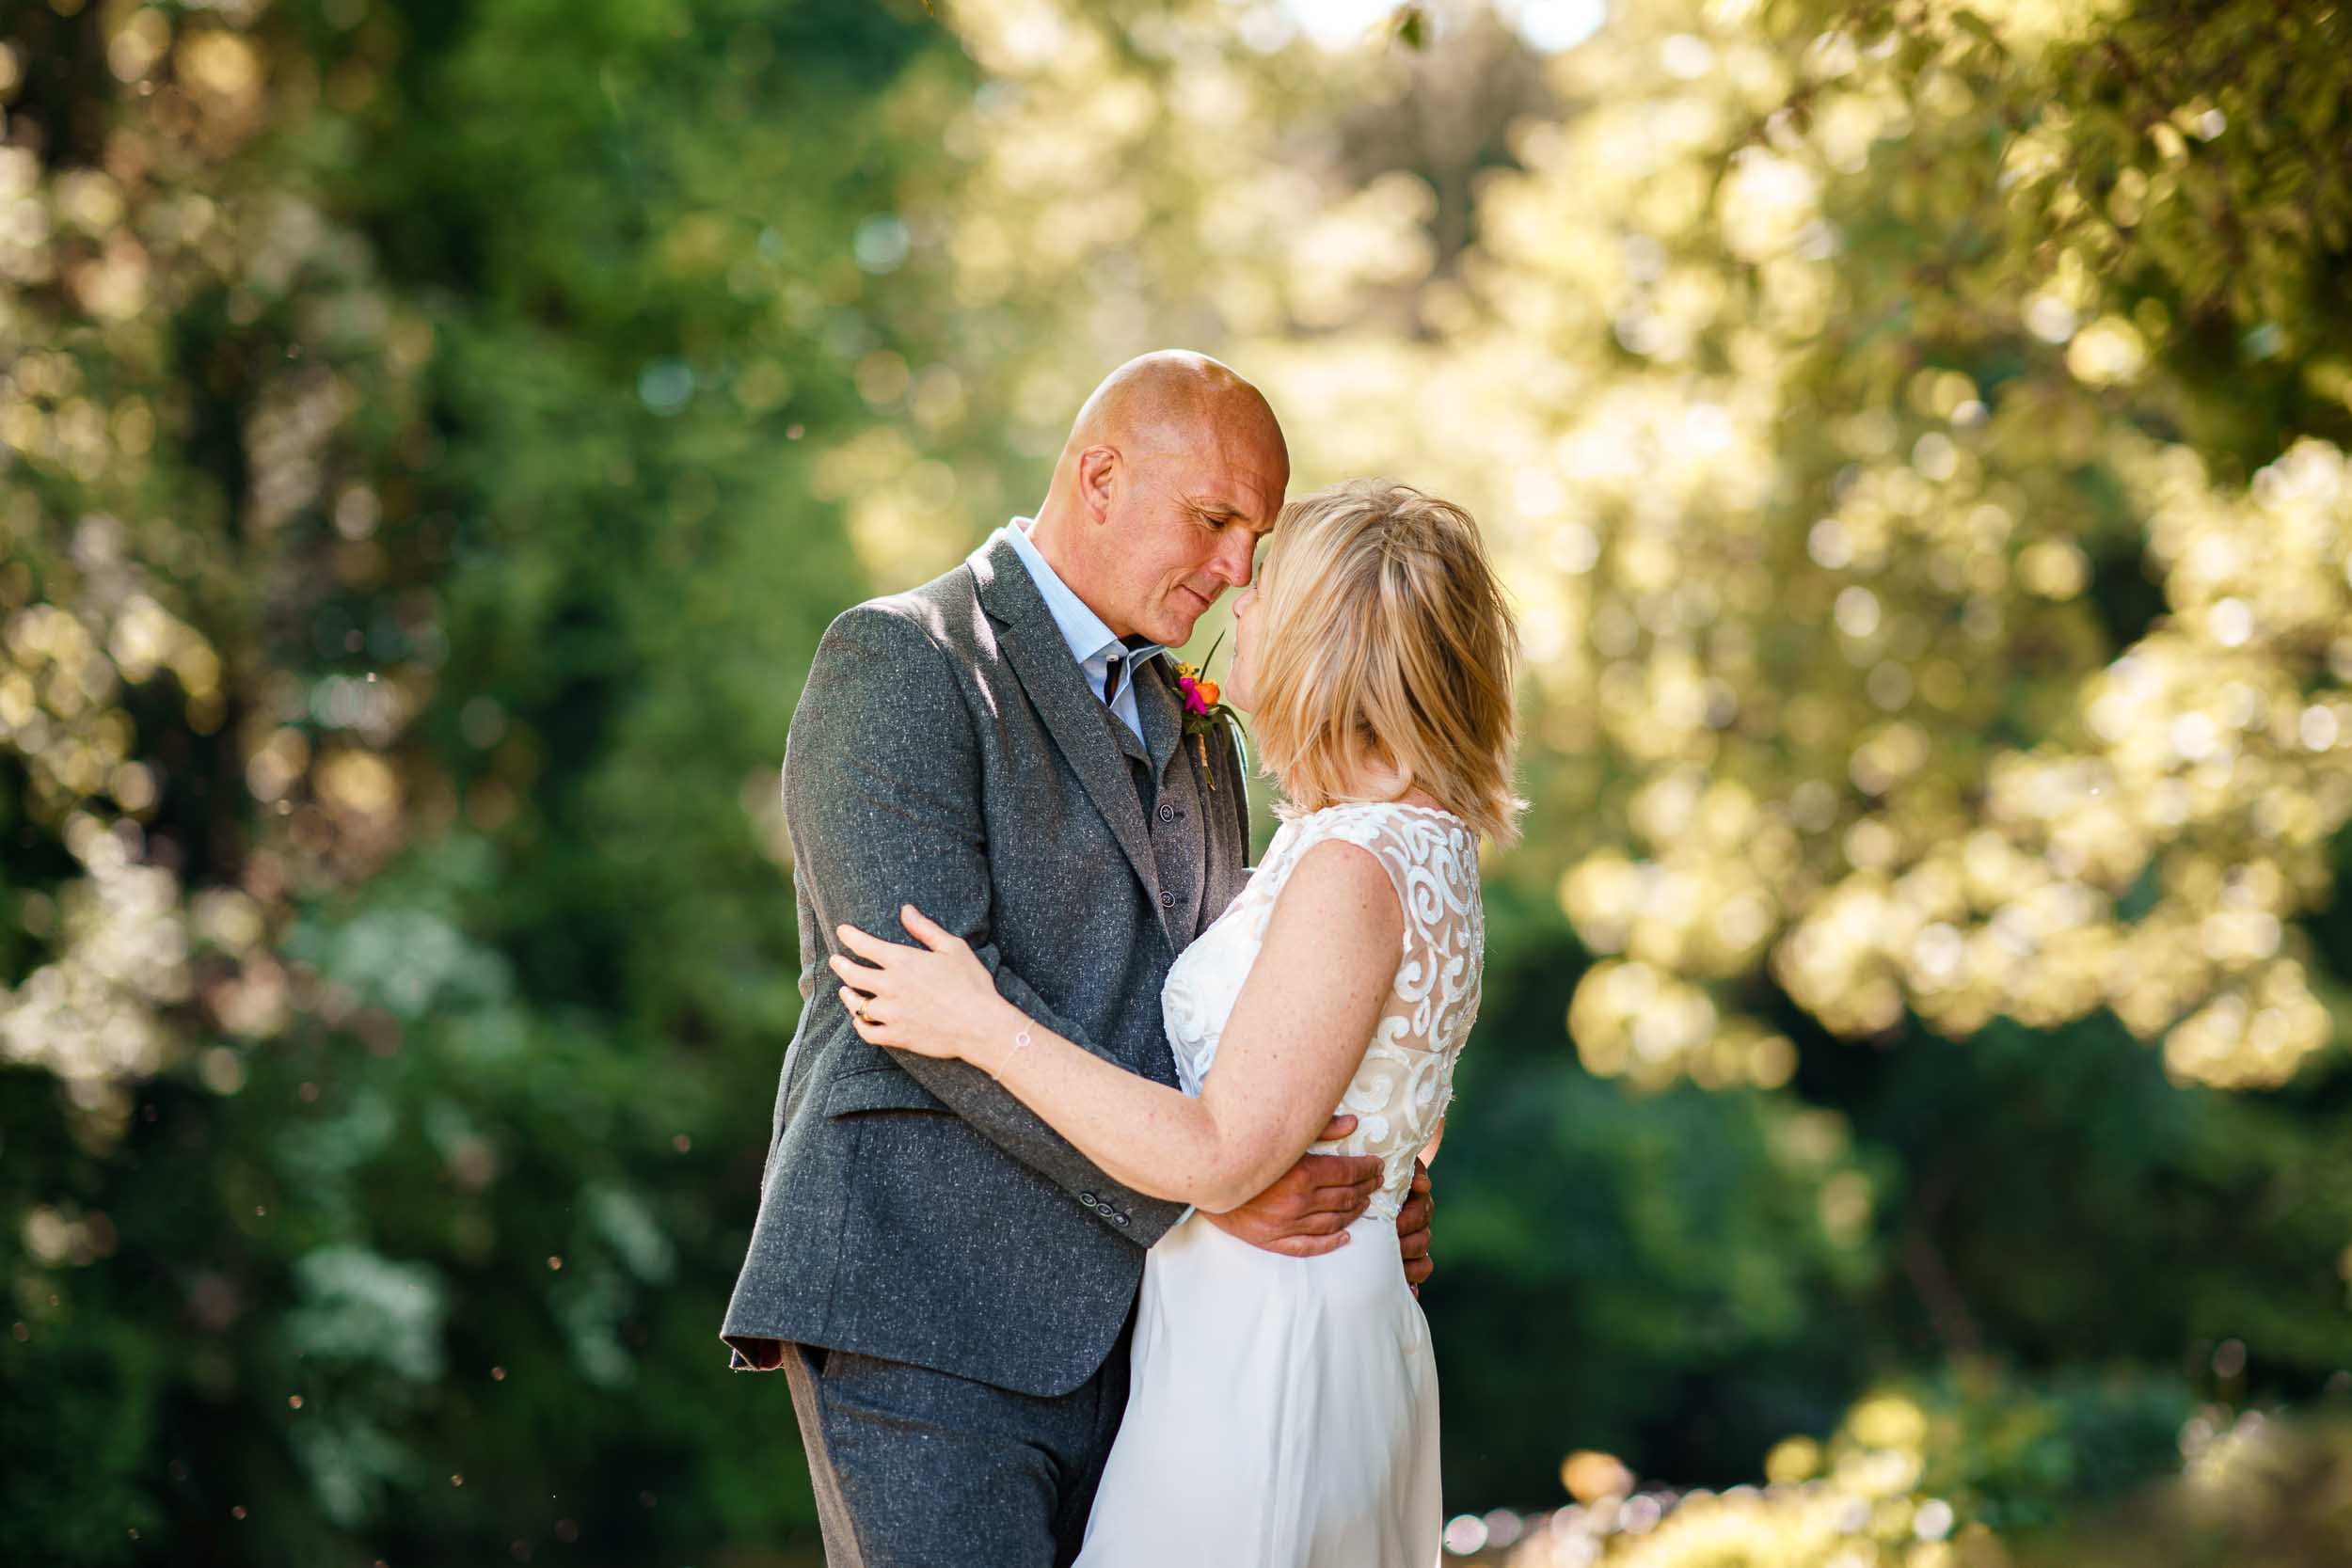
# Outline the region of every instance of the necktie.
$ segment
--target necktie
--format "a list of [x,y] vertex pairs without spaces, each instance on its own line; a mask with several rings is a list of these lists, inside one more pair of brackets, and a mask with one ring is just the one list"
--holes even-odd
[[1126,762],[1140,802],[1149,810],[1149,804],[1156,792],[1151,777],[1151,771],[1133,732],[1119,715],[1114,705],[1122,674],[1131,673],[1134,652],[1123,647],[1108,657],[1103,692],[1106,719],[1111,725]]

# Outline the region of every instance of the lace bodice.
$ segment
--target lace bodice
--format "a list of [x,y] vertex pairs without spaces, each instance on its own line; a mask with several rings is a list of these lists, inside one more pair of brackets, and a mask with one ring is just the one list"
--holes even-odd
[[1406,919],[1392,991],[1339,1109],[1359,1118],[1349,1138],[1312,1146],[1315,1152],[1379,1155],[1386,1178],[1368,1212],[1393,1219],[1410,1184],[1412,1161],[1435,1132],[1451,1096],[1454,1062],[1475,1017],[1481,995],[1484,933],[1474,832],[1450,812],[1385,802],[1332,806],[1284,823],[1243,892],[1216,921],[1178,958],[1163,989],[1163,1012],[1182,1087],[1197,1097],[1210,1070],[1226,1023],[1254,962],[1280,892],[1299,859],[1315,845],[1333,838],[1371,849],[1390,875]]

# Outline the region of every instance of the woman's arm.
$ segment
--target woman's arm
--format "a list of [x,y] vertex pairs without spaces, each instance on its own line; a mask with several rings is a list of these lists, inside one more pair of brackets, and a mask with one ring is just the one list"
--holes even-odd
[[1334,840],[1306,851],[1277,899],[1263,942],[1224,1031],[1215,1069],[1198,1101],[1096,1057],[1037,1023],[998,995],[964,942],[909,908],[901,918],[924,946],[914,949],[842,927],[840,942],[866,963],[835,957],[845,1005],[874,1021],[855,1024],[863,1037],[877,1045],[961,1057],[981,1067],[1107,1174],[1134,1189],[1222,1213],[1248,1200],[1290,1167],[1322,1130],[1359,1067],[1394,981],[1403,931],[1402,912],[1388,875],[1369,850]]

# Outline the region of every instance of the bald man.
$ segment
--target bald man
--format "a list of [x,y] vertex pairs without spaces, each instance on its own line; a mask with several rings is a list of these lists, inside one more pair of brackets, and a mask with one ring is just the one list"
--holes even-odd
[[[977,1068],[870,1046],[857,1037],[826,967],[838,926],[895,933],[909,903],[969,940],[1006,998],[1057,1032],[1133,1072],[1174,1085],[1159,996],[1170,964],[1243,887],[1249,822],[1238,749],[1181,745],[1182,708],[1165,657],[1226,590],[1246,584],[1288,485],[1288,451],[1264,398],[1226,366],[1193,353],[1147,355],[1114,371],[1080,409],[1035,520],[1017,517],[944,578],[846,610],[823,637],[791,726],[782,783],[795,865],[804,1009],[783,1067],[755,1232],[722,1329],[736,1369],[785,1371],[801,1428],[830,1565],[1044,1568],[1072,1560],[1127,1396],[1127,1342],[1145,1250],[1186,1211],[1108,1178]],[[1303,1258],[1339,1246],[1380,1179],[1377,1158],[1309,1155],[1263,1195],[1213,1222],[1256,1245]],[[1428,1202],[1417,1195],[1398,1222],[1408,1280],[1427,1275]]]

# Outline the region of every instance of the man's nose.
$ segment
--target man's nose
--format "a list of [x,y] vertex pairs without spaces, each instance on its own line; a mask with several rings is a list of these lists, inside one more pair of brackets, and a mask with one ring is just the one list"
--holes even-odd
[[1234,537],[1223,540],[1212,561],[1212,568],[1229,584],[1235,587],[1246,587],[1251,578],[1255,539],[1247,530],[1235,528],[1229,531]]

